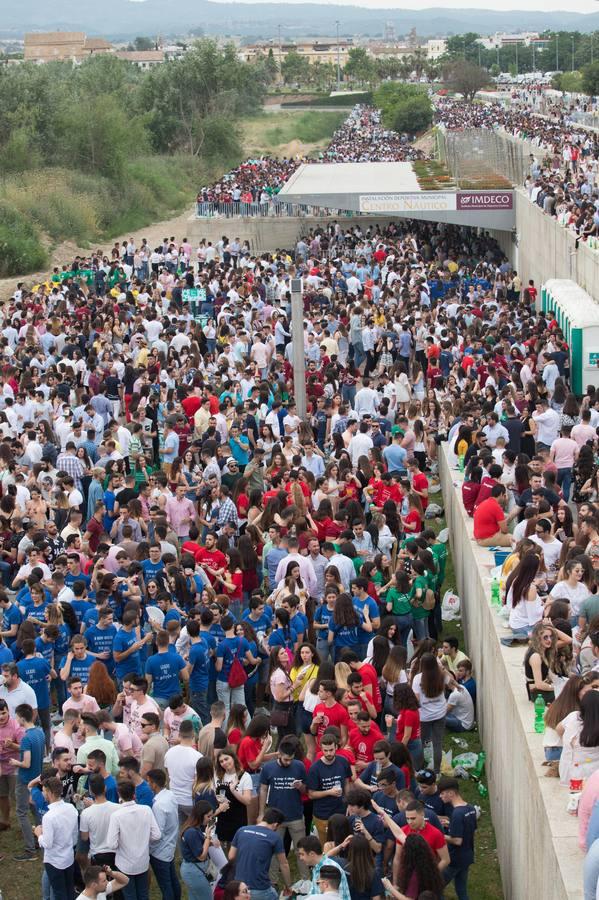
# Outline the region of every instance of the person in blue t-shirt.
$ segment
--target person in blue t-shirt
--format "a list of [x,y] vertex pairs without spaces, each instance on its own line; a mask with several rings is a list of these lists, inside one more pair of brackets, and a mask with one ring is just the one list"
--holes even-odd
[[[264,764],[260,773],[260,788],[259,797],[260,807],[259,818],[263,816],[266,807],[272,807],[280,811],[284,816],[284,826],[288,831],[297,851],[297,840],[305,835],[305,828],[302,795],[305,791],[307,774],[303,762],[295,757],[300,743],[295,735],[284,737],[277,748],[278,758]],[[309,878],[307,867],[298,859],[298,864],[301,878]]]
[[0,593],[0,609],[2,612],[2,626],[0,634],[10,647],[16,639],[18,628],[22,620],[22,613],[17,603],[13,603],[6,595]]
[[274,618],[274,627],[267,640],[268,645],[270,649],[278,646],[282,646],[294,652],[299,642],[296,628],[291,625],[288,609],[279,608],[275,611]]
[[35,842],[29,816],[29,794],[28,783],[41,776],[43,763],[45,746],[45,736],[42,729],[33,725],[34,711],[29,704],[21,704],[16,707],[15,714],[18,723],[25,731],[20,741],[19,752],[19,758],[8,761],[18,769],[15,789],[16,803],[16,813],[21,829],[25,845],[25,852],[15,857],[16,861],[29,860],[35,858]]
[[350,648],[359,653],[359,648],[364,646],[373,630],[373,626],[369,617],[369,606],[365,605],[363,614],[356,609],[350,596],[343,592],[337,598],[332,618],[329,623],[328,642],[332,645],[334,662],[338,662],[343,648]]
[[148,689],[152,688],[152,695],[162,710],[166,709],[169,699],[181,691],[181,680],[187,681],[189,677],[187,665],[184,659],[176,652],[169,652],[169,634],[165,631],[160,631],[156,637],[157,653],[153,655],[145,662],[145,674],[148,681]]
[[0,636],[0,666],[5,663],[12,663],[14,660],[14,654]]
[[65,657],[61,659],[59,665],[60,669],[59,673],[62,680],[67,683],[70,677],[79,677],[84,687],[89,679],[89,670],[96,660],[95,656],[87,651],[87,641],[83,635],[75,635],[71,642],[71,648]]
[[97,659],[103,662],[111,676],[114,674],[114,661],[112,652],[114,641],[119,631],[113,623],[113,612],[109,605],[100,609],[98,613],[98,623],[92,625],[85,630],[84,635],[88,643],[88,647],[90,652],[95,655]]
[[160,573],[165,572],[165,567],[162,561],[162,552],[160,544],[156,543],[150,545],[149,550],[149,559],[141,560],[141,566],[143,571],[144,581],[147,582],[150,578],[154,578]]
[[450,865],[442,872],[446,885],[453,880],[458,897],[467,897],[467,884],[469,867],[474,863],[474,836],[477,826],[477,814],[475,808],[469,804],[461,797],[459,783],[456,778],[446,777],[440,777],[438,788],[442,799],[451,809],[448,825],[449,829],[446,839],[448,845],[450,860]]
[[133,757],[124,757],[119,764],[119,779],[132,783],[135,788],[135,802],[139,805],[153,806],[154,799],[154,795],[148,783],[140,776],[140,761]]
[[[382,852],[385,841],[385,827],[377,814],[372,810],[370,792],[358,787],[353,787],[346,793],[347,807],[347,812],[349,823],[353,833],[362,835],[366,840],[370,849],[375,855],[377,862],[377,868],[382,869]],[[375,890],[373,896],[378,895]]]
[[190,704],[200,717],[203,726],[209,724],[210,716],[207,698],[209,679],[209,649],[202,636],[199,623],[195,620],[188,621],[187,630],[191,643],[188,656],[188,669],[190,700]]
[[69,553],[67,556],[67,573],[64,577],[64,584],[72,589],[76,596],[79,595],[74,586],[78,582],[82,582],[84,586],[85,590],[89,589],[91,582],[91,577],[85,574],[82,570],[80,557],[78,553]]
[[256,825],[251,825],[240,828],[234,836],[229,853],[229,861],[234,862],[236,878],[245,883],[251,892],[272,892],[269,870],[274,857],[277,859],[285,887],[289,892],[291,884],[291,875],[281,836],[277,832],[284,821],[284,813],[274,807],[266,810]]
[[143,666],[141,652],[145,645],[152,641],[153,637],[151,632],[143,637],[139,637],[139,626],[140,620],[139,615],[134,609],[124,611],[122,618],[122,626],[115,637],[112,650],[115,663],[115,672],[117,679],[121,684],[125,675],[134,672],[139,675],[143,675]]
[[238,659],[242,666],[246,664],[251,665],[257,664],[258,660],[252,655],[249,642],[243,637],[236,637],[235,632],[236,622],[232,616],[228,614],[221,619],[221,625],[226,635],[220,642],[217,647],[215,663],[216,673],[216,690],[218,699],[225,703],[227,718],[232,704],[237,703],[245,704],[244,684],[233,686],[229,685],[228,680],[234,659]]
[[328,819],[335,813],[345,814],[346,806],[344,798],[345,788],[352,775],[350,764],[346,758],[337,754],[339,744],[337,738],[333,734],[325,733],[321,739],[322,756],[310,766],[307,778],[308,795],[313,801],[313,821],[323,847],[326,841]]
[[20,678],[34,690],[36,696],[39,718],[46,738],[46,750],[49,751],[51,740],[50,709],[50,680],[54,670],[46,658],[36,656],[35,640],[31,639],[25,639],[22,644],[23,659],[16,664]]

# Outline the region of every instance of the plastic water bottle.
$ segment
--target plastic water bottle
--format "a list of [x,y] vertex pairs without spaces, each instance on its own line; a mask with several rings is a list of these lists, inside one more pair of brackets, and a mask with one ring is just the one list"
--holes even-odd
[[535,714],[534,729],[536,733],[545,733],[545,723],[544,719],[546,708],[546,704],[542,695],[538,694],[534,702],[534,710]]
[[483,774],[486,760],[486,753],[483,749],[478,755],[478,758],[475,766],[471,774],[474,779],[480,780]]
[[494,606],[501,606],[501,589],[500,582],[495,576],[491,583],[491,604]]
[[465,455],[461,453],[458,457],[458,469],[460,472],[464,472],[465,466]]

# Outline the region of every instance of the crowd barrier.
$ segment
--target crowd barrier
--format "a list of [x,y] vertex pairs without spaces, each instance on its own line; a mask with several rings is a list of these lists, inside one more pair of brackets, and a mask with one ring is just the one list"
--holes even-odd
[[477,720],[487,759],[489,794],[505,900],[523,900],[527,898],[554,900],[581,900],[583,856],[577,844],[578,820],[565,812],[569,792],[558,780],[544,777],[542,735],[534,732],[534,710],[526,695],[523,662],[525,650],[521,647],[504,647],[499,640],[505,629],[490,603],[490,573],[494,554],[474,543],[472,535],[472,520],[467,516],[461,501],[462,474],[448,465],[447,444],[440,447],[440,475],[458,592],[462,601],[462,618],[468,652],[477,682]]
[[309,216],[322,217],[348,215],[352,217],[361,214],[321,207],[315,207],[305,204],[296,204],[280,201],[275,201],[251,203],[233,201],[225,203],[202,202],[196,204],[196,214],[198,218],[208,219],[213,218],[225,218],[229,219],[240,218],[305,217]]

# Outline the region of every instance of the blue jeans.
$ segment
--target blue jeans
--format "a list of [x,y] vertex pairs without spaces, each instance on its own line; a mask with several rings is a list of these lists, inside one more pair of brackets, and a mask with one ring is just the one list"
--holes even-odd
[[73,900],[74,896],[74,865],[72,864],[67,868],[63,869],[59,869],[48,863],[44,863],[44,868],[51,887],[51,894],[59,900]]
[[465,728],[456,716],[452,714],[448,714],[446,717],[446,726],[447,730],[454,732],[466,732],[468,729]]
[[277,900],[278,896],[278,892],[273,888],[270,888],[266,890],[259,890],[251,889],[250,894],[251,900]]
[[557,483],[562,488],[563,498],[566,502],[569,500],[570,490],[572,478],[572,468],[561,468],[557,470]]
[[596,888],[599,877],[599,839],[593,842],[588,851],[584,861],[583,872],[584,896],[584,900],[595,900],[596,896]]
[[469,866],[463,867],[458,867],[450,865],[442,872],[445,884],[449,884],[453,880],[458,900],[468,900],[467,882]]
[[210,716],[207,695],[207,690],[201,691],[191,691],[190,696],[190,704],[198,714],[201,720],[203,726],[208,724],[210,721]]
[[353,406],[354,401],[357,390],[355,385],[349,385],[341,384],[341,394],[343,402]]
[[428,617],[426,618],[414,618],[412,627],[414,639],[418,641],[425,639],[429,637],[428,622]]
[[148,871],[143,873],[129,876],[128,884],[121,889],[124,900],[149,900],[149,890]]
[[162,900],[181,900],[181,887],[178,878],[174,859],[169,862],[150,856],[150,863],[162,896]]
[[400,641],[403,647],[407,649],[407,643],[410,632],[414,627],[414,618],[412,614],[408,613],[409,614],[397,615],[393,617],[400,636]]
[[412,758],[413,763],[416,770],[423,767],[424,762],[423,744],[421,738],[409,740],[406,746]]
[[0,560],[0,576],[2,583],[3,587],[10,587],[11,578],[10,577],[12,570],[12,565],[8,562],[4,560]]
[[181,877],[187,888],[189,900],[212,900],[212,888],[204,873],[198,864],[182,861],[180,871]]

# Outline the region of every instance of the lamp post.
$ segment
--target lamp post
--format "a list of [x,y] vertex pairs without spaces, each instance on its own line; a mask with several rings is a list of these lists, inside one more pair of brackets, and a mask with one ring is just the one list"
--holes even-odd
[[337,48],[336,46],[337,54],[337,91],[341,90],[340,89],[340,54],[339,31],[339,20],[336,20],[335,24],[336,26],[336,34]]
[[302,277],[291,277],[291,321],[292,351],[294,386],[294,397],[297,407],[297,415],[303,420],[306,415],[306,390],[305,367],[304,324]]

